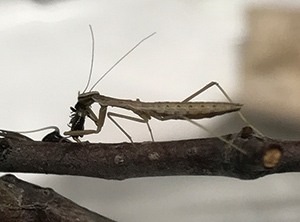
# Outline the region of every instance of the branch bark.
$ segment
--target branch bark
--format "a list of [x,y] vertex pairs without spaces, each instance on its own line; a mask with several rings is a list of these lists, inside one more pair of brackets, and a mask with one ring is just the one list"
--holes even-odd
[[61,196],[49,188],[43,188],[26,182],[19,179],[12,175],[5,175],[0,178],[0,221],[19,222],[36,222],[40,221],[49,222],[72,222],[76,221],[87,222],[114,222],[114,221],[90,211]]
[[2,135],[0,139],[0,171],[5,172],[23,172],[85,176],[109,179],[121,180],[130,178],[143,177],[185,175],[212,175],[233,177],[241,179],[255,179],[269,174],[289,172],[298,172],[300,169],[300,142],[296,141],[283,141],[260,136],[256,135],[250,127],[245,127],[239,133],[222,136],[236,146],[244,150],[246,154],[244,154],[229,144],[223,142],[218,138],[210,138],[163,142],[146,142],[133,144],[129,143],[106,144],[100,143],[77,143],[47,142],[35,141],[7,133]]

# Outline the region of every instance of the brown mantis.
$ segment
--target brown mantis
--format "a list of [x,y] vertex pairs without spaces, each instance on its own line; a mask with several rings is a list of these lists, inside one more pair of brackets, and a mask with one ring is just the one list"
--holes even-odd
[[[227,94],[217,82],[211,82],[187,98],[180,102],[143,102],[138,99],[134,100],[121,99],[109,97],[102,95],[98,92],[92,90],[104,76],[140,44],[154,34],[154,33],[142,40],[137,44],[114,64],[91,88],[90,92],[85,92],[89,84],[93,65],[94,55],[94,38],[92,28],[90,27],[93,42],[92,59],[89,79],[86,87],[84,91],[78,95],[78,101],[75,106],[75,108],[71,107],[72,112],[70,124],[71,130],[64,133],[64,135],[72,136],[76,141],[80,142],[79,137],[86,135],[99,133],[103,127],[106,115],[126,136],[133,144],[131,136],[117,123],[114,117],[117,117],[136,121],[147,125],[152,141],[154,140],[149,121],[152,117],[162,121],[169,120],[187,120],[200,127],[205,129],[204,127],[192,120],[193,119],[197,119],[208,118],[227,113],[239,111],[241,109],[242,105],[232,101]],[[220,91],[222,92],[229,102],[191,102],[191,100],[213,86],[217,86]],[[136,114],[139,118],[107,111],[108,106],[129,110]],[[84,130],[84,125],[85,117],[89,117],[94,122],[97,127],[95,130]],[[98,103],[100,106],[98,117],[92,110],[90,106],[94,103]],[[248,123],[241,113],[240,114],[243,120]],[[218,138],[228,143],[229,142],[221,137]],[[245,153],[242,149],[241,152]]]

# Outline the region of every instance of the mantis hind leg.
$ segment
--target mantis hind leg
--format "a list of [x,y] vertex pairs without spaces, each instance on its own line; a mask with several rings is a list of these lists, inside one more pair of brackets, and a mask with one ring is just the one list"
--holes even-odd
[[154,140],[151,128],[148,122],[148,119],[138,118],[125,115],[111,112],[108,112],[107,115],[110,120],[122,131],[131,142],[133,144],[134,144],[132,139],[130,135],[121,127],[113,117],[117,117],[129,120],[131,120],[142,123],[146,123],[152,140],[154,143]]
[[197,126],[203,129],[212,135],[216,137],[222,141],[228,144],[236,149],[242,153],[246,155],[247,155],[247,152],[239,147],[231,143],[233,142],[230,141],[225,139],[221,136],[216,134],[207,128],[200,124],[186,117],[183,117],[184,119]]
[[[212,81],[199,90],[188,97],[182,101],[182,103],[186,103],[188,102],[203,92],[207,90],[213,86],[216,86],[227,99],[229,102],[234,103],[233,101],[228,95],[222,87],[216,82]],[[263,136],[263,134],[250,123],[241,112],[242,111],[237,111],[240,117],[245,123],[256,131],[259,135]]]

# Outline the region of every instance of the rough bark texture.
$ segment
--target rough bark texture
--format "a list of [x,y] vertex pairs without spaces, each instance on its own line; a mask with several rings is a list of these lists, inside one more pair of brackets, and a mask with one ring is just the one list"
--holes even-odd
[[107,179],[123,180],[128,178],[162,176],[187,175],[213,175],[233,177],[243,179],[254,179],[270,174],[288,172],[295,172],[300,170],[300,142],[294,141],[282,141],[256,135],[250,127],[245,127],[240,133],[222,136],[244,151],[243,153],[227,143],[223,142],[218,138],[211,138],[164,142],[148,142],[131,144],[131,143],[106,144],[98,143],[76,143],[48,142],[34,141],[12,134],[12,132],[7,133],[0,138],[0,172],[22,172],[71,175],[95,177]]
[[[164,142],[125,143],[113,144],[72,143],[67,140],[62,140],[56,131],[47,135],[44,140],[53,142],[35,141],[18,133],[0,130],[0,172],[18,172],[58,174],[85,176],[119,180],[138,177],[186,175],[213,175],[233,177],[243,179],[255,179],[270,174],[288,172],[298,172],[300,168],[300,141],[283,141],[256,135],[250,127],[244,127],[240,133],[222,136],[229,142],[225,143],[218,138],[211,138]],[[22,221],[26,222],[39,221],[113,221],[81,207],[51,190],[39,187],[20,180],[10,174],[0,178],[0,221]]]
[[43,188],[26,182],[19,179],[12,175],[5,175],[0,178],[0,221],[7,222],[58,222],[72,222],[76,221],[85,222],[114,222],[111,220],[88,210],[61,196],[49,188]]

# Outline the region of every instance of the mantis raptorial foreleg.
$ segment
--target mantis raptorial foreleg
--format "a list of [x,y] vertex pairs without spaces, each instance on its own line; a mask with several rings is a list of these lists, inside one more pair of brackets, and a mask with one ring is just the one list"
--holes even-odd
[[107,115],[114,124],[126,135],[129,140],[133,143],[133,141],[131,137],[113,118],[113,116],[116,117],[122,118],[126,119],[131,120],[142,123],[146,123],[151,136],[152,141],[154,142],[154,140],[151,128],[149,124],[149,119],[138,118],[121,114],[116,113],[112,112],[108,112]]
[[[202,88],[193,94],[182,101],[182,103],[188,102],[200,94],[213,86],[217,86],[217,87],[227,99],[229,102],[233,103],[232,99],[231,99],[222,87],[216,82],[214,82],[212,81]],[[260,131],[253,126],[244,116],[239,110],[238,113],[243,121],[249,126],[255,130],[258,134],[263,135]],[[192,122],[195,124],[195,122],[191,120],[189,121]],[[200,127],[204,128],[203,126]],[[185,119],[187,119],[186,117]]]
[[[105,119],[107,110],[107,106],[101,106],[99,110],[99,119],[96,115],[92,110],[92,109],[88,107],[86,111],[87,111],[87,116],[93,121],[94,121],[97,126],[97,129],[95,130],[80,130],[70,131],[65,134],[73,137],[85,135],[99,133],[101,130],[104,124]],[[80,141],[77,137],[77,140],[75,139],[77,142],[81,142]]]

